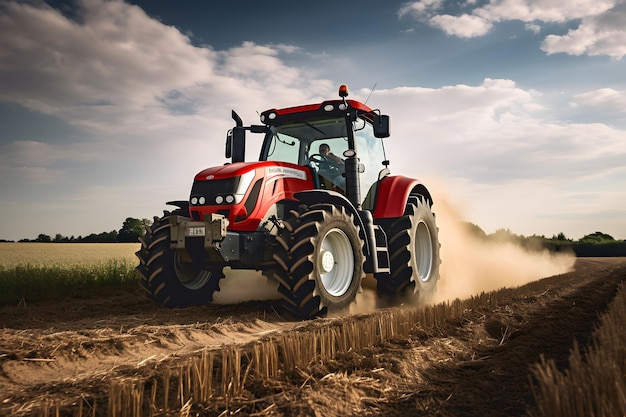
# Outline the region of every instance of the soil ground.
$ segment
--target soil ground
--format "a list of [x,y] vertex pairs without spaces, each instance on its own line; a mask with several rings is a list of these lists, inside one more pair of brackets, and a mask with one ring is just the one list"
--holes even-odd
[[[599,317],[614,297],[620,283],[626,279],[626,258],[579,258],[573,272],[549,278],[549,291],[512,299],[509,304],[477,309],[435,328],[425,328],[417,324],[409,336],[392,340],[370,348],[340,354],[329,361],[312,361],[307,368],[284,374],[274,380],[250,380],[241,398],[230,399],[227,406],[219,403],[193,405],[190,415],[222,415],[393,416],[525,416],[533,407],[531,367],[543,357],[554,359],[562,368],[566,366],[569,353],[575,341],[581,346],[588,343]],[[27,305],[0,308],[0,415],[40,415],[36,407],[44,398],[61,398],[87,394],[95,398],[111,380],[121,375],[148,373],[151,364],[174,360],[208,349],[247,343],[275,332],[288,332],[312,324],[289,321],[271,302],[253,302],[229,306],[212,305],[180,310],[160,309],[137,293],[110,296],[104,299],[66,300],[55,304]]]

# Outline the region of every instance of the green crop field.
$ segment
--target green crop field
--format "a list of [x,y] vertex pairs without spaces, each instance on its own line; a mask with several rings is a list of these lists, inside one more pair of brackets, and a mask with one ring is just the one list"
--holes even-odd
[[139,243],[128,244],[114,243],[109,244],[89,243],[0,243],[0,305],[47,301],[68,297],[87,297],[97,295],[103,292],[135,290],[137,288],[135,272],[136,260],[134,253],[140,247]]

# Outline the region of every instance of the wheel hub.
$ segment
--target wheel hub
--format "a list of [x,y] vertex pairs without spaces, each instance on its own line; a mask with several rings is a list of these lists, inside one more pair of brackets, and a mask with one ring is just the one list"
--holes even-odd
[[331,272],[333,268],[335,263],[334,257],[331,251],[323,251],[321,258],[321,264],[323,273]]
[[179,255],[176,254],[174,262],[174,267],[176,275],[180,283],[185,287],[191,290],[196,290],[202,288],[208,282],[211,277],[212,273],[211,271],[198,268],[191,263],[186,263],[181,260]]

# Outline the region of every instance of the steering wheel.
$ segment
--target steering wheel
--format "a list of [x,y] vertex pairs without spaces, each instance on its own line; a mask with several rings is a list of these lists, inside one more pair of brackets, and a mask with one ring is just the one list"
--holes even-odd
[[318,153],[313,154],[309,155],[309,160],[314,162],[318,164],[330,163],[329,159],[325,156]]
[[331,172],[340,171],[340,170],[336,163],[332,160],[326,156],[322,155],[318,153],[309,155],[309,160],[315,163],[318,167],[320,171],[324,171]]

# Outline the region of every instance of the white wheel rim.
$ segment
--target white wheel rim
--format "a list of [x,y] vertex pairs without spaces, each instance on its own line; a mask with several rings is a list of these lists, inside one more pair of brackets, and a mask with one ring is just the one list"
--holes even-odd
[[419,279],[423,282],[430,281],[433,262],[433,254],[434,254],[431,234],[428,226],[425,222],[420,221],[417,226],[415,244],[415,249],[417,269]]
[[352,282],[355,262],[352,250],[352,245],[347,235],[341,229],[333,228],[326,234],[322,240],[318,267],[320,272],[321,282],[325,290],[332,296],[338,297],[346,293]]
[[185,287],[191,290],[197,290],[205,286],[211,277],[212,273],[211,271],[203,269],[197,270],[189,267],[182,262],[178,254],[175,255],[174,267],[176,275],[180,283]]

